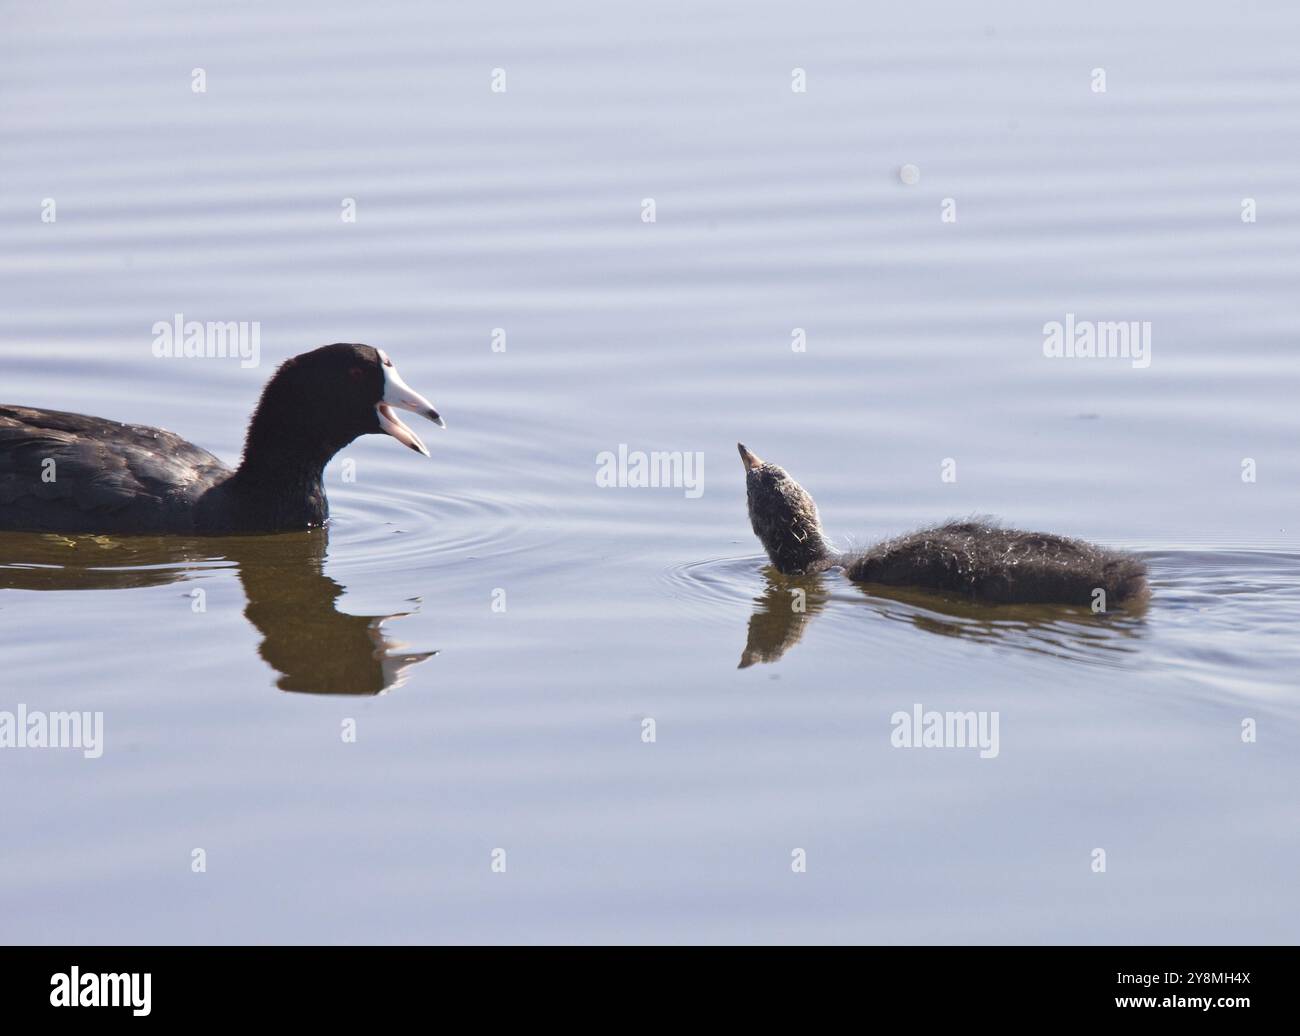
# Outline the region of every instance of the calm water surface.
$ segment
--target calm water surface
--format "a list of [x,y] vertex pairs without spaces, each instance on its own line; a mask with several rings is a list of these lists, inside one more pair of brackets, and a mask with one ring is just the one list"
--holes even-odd
[[[1296,286],[1300,281],[1300,10],[1282,3],[1198,14],[1178,5],[956,5],[499,5],[445,10],[382,2],[364,5],[44,4],[11,11],[0,47],[0,398],[168,427],[234,462],[248,413],[275,362],[328,341],[381,345],[449,420],[447,432],[422,427],[432,462],[377,436],[358,441],[329,467],[330,529],[276,538],[185,540],[0,535],[0,708],[103,711],[105,752],[0,750],[0,937],[7,941],[849,941],[1294,942],[1299,935],[1300,487]],[[1106,617],[1069,609],[978,609],[920,594],[858,587],[836,574],[786,582],[767,569],[748,526],[737,438],[801,479],[844,549],[948,516],[978,513],[1141,551],[1153,573],[1150,605]],[[151,327],[174,316],[261,322],[262,364],[153,357]],[[999,713],[1000,754],[892,749],[889,717],[913,707]],[[1152,323],[1151,362],[1044,358],[1042,326],[1065,317]],[[702,453],[704,490],[597,487],[596,455],[620,447]]]

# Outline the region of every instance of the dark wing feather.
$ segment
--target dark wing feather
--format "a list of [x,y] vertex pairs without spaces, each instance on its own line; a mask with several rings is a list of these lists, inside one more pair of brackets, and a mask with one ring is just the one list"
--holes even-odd
[[172,532],[190,529],[192,504],[207,490],[231,474],[216,457],[168,431],[69,413],[0,404],[0,529],[60,532]]

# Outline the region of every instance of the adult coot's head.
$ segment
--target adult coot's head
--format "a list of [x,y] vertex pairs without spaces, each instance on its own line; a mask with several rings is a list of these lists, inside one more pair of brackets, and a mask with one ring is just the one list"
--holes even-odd
[[264,390],[249,427],[244,456],[245,465],[257,465],[261,458],[274,463],[290,457],[311,463],[323,463],[361,434],[384,433],[428,457],[429,452],[420,439],[397,415],[397,409],[412,411],[445,427],[445,423],[430,402],[406,384],[385,352],[363,344],[333,344],[293,357],[282,364]]
[[824,569],[834,557],[834,553],[823,537],[817,507],[811,496],[778,465],[766,462],[738,442],[738,450],[746,471],[748,508],[753,530],[762,543],[773,565],[783,574],[802,574]]

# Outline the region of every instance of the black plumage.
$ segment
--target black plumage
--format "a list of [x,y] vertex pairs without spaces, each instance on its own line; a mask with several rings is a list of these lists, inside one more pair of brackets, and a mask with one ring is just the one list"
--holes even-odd
[[166,430],[66,412],[0,404],[0,530],[113,534],[208,534],[273,532],[314,527],[324,522],[329,512],[322,481],[324,467],[335,453],[363,434],[385,432],[427,456],[421,441],[394,415],[393,407],[411,410],[443,424],[430,403],[404,384],[383,352],[366,345],[335,344],[293,358],[283,363],[269,382],[250,421],[241,464],[233,471],[210,453]]

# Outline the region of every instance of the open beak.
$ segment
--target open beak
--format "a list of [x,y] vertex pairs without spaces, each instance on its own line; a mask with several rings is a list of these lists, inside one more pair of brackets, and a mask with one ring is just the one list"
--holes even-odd
[[743,444],[738,443],[738,449],[742,462],[747,470],[754,470],[762,466],[763,462],[759,457],[751,452]]
[[429,401],[409,387],[402,379],[395,367],[384,365],[385,387],[383,398],[375,407],[381,429],[408,447],[429,457],[430,453],[421,440],[395,413],[395,408],[407,410],[427,418],[441,427],[446,427],[445,422]]

